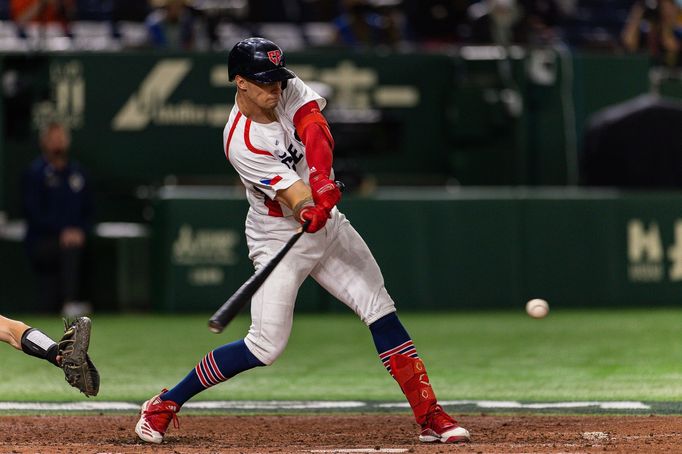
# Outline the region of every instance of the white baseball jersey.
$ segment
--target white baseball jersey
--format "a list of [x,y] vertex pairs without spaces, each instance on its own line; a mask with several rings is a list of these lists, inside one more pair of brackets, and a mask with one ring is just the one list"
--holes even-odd
[[226,157],[235,168],[246,188],[246,194],[252,210],[258,213],[277,217],[292,216],[291,209],[274,200],[276,191],[286,189],[298,180],[308,181],[309,170],[305,155],[305,146],[297,136],[293,122],[294,115],[301,106],[315,100],[322,111],[327,101],[298,78],[289,79],[286,89],[282,91],[281,99],[275,110],[277,121],[267,124],[253,122],[242,115],[235,103],[223,132],[223,141]]

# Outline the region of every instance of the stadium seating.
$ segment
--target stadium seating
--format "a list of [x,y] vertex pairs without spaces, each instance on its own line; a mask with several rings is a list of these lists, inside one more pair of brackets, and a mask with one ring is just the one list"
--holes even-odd
[[562,26],[567,41],[577,47],[613,47],[618,45],[620,33],[625,22],[632,0],[580,0],[577,5],[575,15],[567,20]]
[[[143,21],[124,17],[115,17],[118,13],[114,12],[110,3],[91,0],[78,0],[78,19],[71,24],[71,41],[64,40],[64,33],[56,29],[46,30],[42,36],[50,39],[38,40],[36,30],[30,30],[28,39],[23,40],[18,37],[16,28],[10,19],[9,0],[0,0],[0,51],[22,51],[28,49],[38,49],[52,51],[68,50],[89,51],[104,51],[145,47],[147,43],[146,29]],[[269,14],[265,16],[254,6],[249,12],[240,1],[218,3],[224,6],[216,10],[209,1],[195,3],[208,11],[211,7],[220,19],[216,29],[217,41],[214,45],[215,50],[229,49],[236,41],[247,35],[258,34],[273,40],[290,50],[300,50],[308,46],[327,46],[334,43],[335,27],[328,17],[309,18],[304,23],[296,23],[286,19],[274,21]],[[561,32],[568,44],[577,47],[616,47],[619,43],[619,36],[631,5],[632,0],[578,0],[573,15],[564,19],[560,26]]]

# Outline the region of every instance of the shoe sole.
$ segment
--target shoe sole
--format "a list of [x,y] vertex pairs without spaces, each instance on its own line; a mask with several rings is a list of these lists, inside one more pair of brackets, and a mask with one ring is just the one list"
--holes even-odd
[[462,443],[469,442],[471,438],[464,436],[456,436],[448,437],[447,439],[443,439],[439,437],[424,436],[420,436],[419,439],[420,442],[429,443],[437,442],[446,443]]
[[149,403],[152,399],[144,402],[141,408],[140,413],[140,417],[136,425],[135,430],[136,433],[140,439],[146,442],[157,444],[163,443],[163,436],[160,436],[160,438],[149,435],[143,432],[143,427],[142,427],[145,422],[143,414]]
[[144,421],[143,417],[141,416],[135,428],[136,433],[140,439],[146,442],[157,444],[162,444],[163,438],[158,439],[148,435],[143,431],[143,427]]
[[464,443],[470,441],[470,436],[467,430],[462,429],[464,433],[457,435],[452,435],[447,437],[439,436],[434,432],[431,432],[434,434],[424,435],[419,435],[419,442],[430,443],[436,442],[447,443]]

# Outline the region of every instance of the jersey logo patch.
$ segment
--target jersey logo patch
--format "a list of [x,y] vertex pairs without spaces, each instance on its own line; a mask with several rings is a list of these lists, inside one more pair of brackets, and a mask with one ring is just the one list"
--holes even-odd
[[266,185],[273,186],[277,183],[282,180],[282,177],[278,175],[276,175],[276,176],[270,179],[263,179],[259,180],[261,183]]
[[268,57],[271,62],[276,65],[279,65],[282,57],[282,54],[280,50],[273,50],[268,52],[267,53]]

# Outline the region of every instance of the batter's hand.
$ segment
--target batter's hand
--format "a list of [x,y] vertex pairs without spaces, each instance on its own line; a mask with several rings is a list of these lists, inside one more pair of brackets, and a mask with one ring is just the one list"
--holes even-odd
[[341,199],[341,192],[335,183],[335,182],[326,177],[321,173],[312,173],[309,179],[313,200],[317,206],[321,207],[329,213],[333,208]]
[[327,220],[330,216],[329,212],[320,206],[314,205],[303,208],[300,214],[300,217],[303,222],[309,221],[309,224],[306,230],[307,233],[314,233],[322,229],[326,225]]

